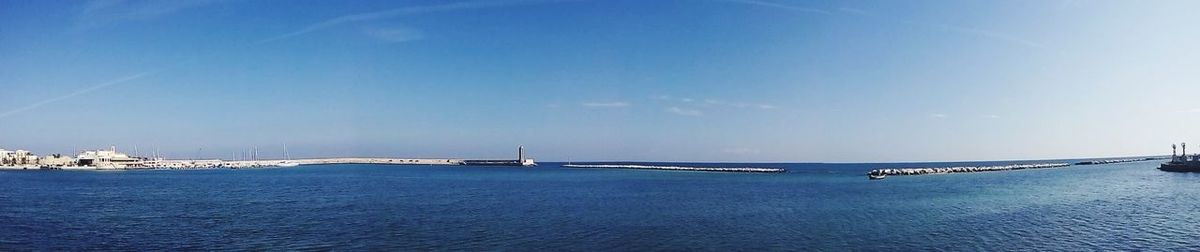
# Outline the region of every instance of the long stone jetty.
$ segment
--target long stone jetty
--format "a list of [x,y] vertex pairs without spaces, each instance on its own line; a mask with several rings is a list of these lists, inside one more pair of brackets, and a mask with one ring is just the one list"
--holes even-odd
[[561,167],[576,168],[598,168],[621,169],[665,170],[680,171],[724,172],[735,172],[758,173],[782,173],[787,171],[786,169],[778,168],[766,168],[744,167],[697,167],[673,166],[632,165],[606,164],[566,164]]
[[215,164],[198,165],[197,167],[186,167],[189,168],[206,167],[229,168],[248,168],[271,167],[285,167],[301,165],[319,165],[342,164],[367,164],[390,165],[463,165],[464,159],[440,159],[418,158],[309,158],[307,159],[281,160],[260,160],[238,161],[219,161]]
[[1077,162],[1075,165],[1091,165],[1108,164],[1119,163],[1134,162],[1145,161],[1167,159],[1162,157],[1147,157],[1145,158],[1139,158],[1119,159],[1097,160]]
[[[426,158],[422,159],[412,158],[315,158],[311,159],[296,159],[290,161],[303,165],[332,164],[383,164],[406,165],[459,165],[463,163],[464,159],[430,159]],[[273,161],[278,162],[283,160]]]
[[1048,163],[1044,164],[1018,164],[995,166],[975,166],[943,167],[913,168],[892,168],[871,170],[868,174],[870,176],[889,176],[912,175],[938,174],[955,173],[981,172],[1032,169],[1053,168],[1070,166],[1072,164],[1066,163]]

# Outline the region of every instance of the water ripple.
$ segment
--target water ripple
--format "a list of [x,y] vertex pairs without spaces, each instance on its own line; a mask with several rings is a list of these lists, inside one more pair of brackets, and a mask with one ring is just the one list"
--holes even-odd
[[[586,251],[609,250],[912,250],[958,251],[965,250],[1200,250],[1200,194],[1200,176],[1158,172],[1145,163],[1092,165],[1086,168],[1027,170],[999,173],[903,177],[871,182],[861,178],[862,171],[895,165],[771,164],[793,172],[785,174],[734,174],[575,169],[548,167],[514,169],[473,167],[446,168],[374,166],[331,166],[265,170],[101,173],[52,173],[4,172],[0,188],[0,250],[549,250]],[[761,164],[720,164],[742,167]]]

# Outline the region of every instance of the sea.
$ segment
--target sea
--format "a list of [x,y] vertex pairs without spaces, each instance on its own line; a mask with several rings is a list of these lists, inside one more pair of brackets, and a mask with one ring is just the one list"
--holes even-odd
[[0,251],[120,250],[274,250],[495,251],[763,251],[998,250],[1047,251],[1141,250],[1200,251],[1200,173],[1165,173],[1155,169],[1161,161],[1152,161],[1030,170],[889,177],[883,180],[868,180],[864,173],[877,168],[1044,163],[1057,161],[1008,161],[1004,162],[832,164],[822,163],[632,163],[653,165],[786,168],[788,173],[741,173],[565,168],[559,163],[543,163],[533,168],[448,166],[322,165],[267,169],[216,170],[74,171],[0,171]]

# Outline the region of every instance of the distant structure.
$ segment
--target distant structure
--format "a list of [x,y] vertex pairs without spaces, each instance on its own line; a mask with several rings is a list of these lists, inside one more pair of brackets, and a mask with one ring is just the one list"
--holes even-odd
[[525,155],[523,146],[519,146],[518,151],[518,159],[516,160],[520,161],[522,167],[523,166],[536,166],[536,164],[532,158],[526,158]]
[[85,151],[79,154],[76,160],[78,166],[93,166],[99,169],[114,169],[137,168],[143,166],[143,159],[130,156],[124,153],[117,152],[115,146],[111,146],[109,150],[105,150]]
[[484,166],[537,166],[536,162],[531,158],[526,158],[525,155],[523,146],[518,146],[517,160],[464,160],[460,163],[463,165]]
[[58,154],[53,154],[45,156],[41,156],[35,155],[31,152],[26,150],[10,150],[0,149],[0,168],[11,169],[36,169],[41,167],[50,166],[58,167],[67,166],[73,166],[77,163],[74,158],[69,156]]
[[18,150],[12,151],[8,150],[0,149],[0,166],[36,166],[38,163],[38,156],[34,155],[29,151],[23,150]]
[[76,159],[72,157],[67,155],[57,154],[50,154],[39,159],[39,165],[43,167],[57,167],[76,166]]
[[1176,155],[1175,150],[1176,145],[1172,145],[1173,150],[1171,160],[1168,162],[1160,165],[1159,169],[1163,171],[1178,172],[1200,172],[1200,155],[1196,155],[1188,156],[1186,153],[1186,143],[1180,143],[1181,151],[1180,155]]
[[216,159],[164,159],[156,149],[152,157],[144,157],[118,152],[116,147],[111,145],[109,149],[85,150],[75,155],[53,154],[39,157],[26,150],[13,151],[0,149],[0,169],[86,170],[168,169],[241,168],[276,167],[292,167],[302,165],[341,164],[426,165],[466,165],[489,166],[536,166],[534,159],[526,157],[523,145],[518,147],[516,159],[485,160],[411,158],[358,158],[354,157],[336,158],[316,158],[293,160],[285,147],[284,152],[285,160],[260,160],[258,147],[244,149],[240,156],[235,151],[234,160],[228,161]]

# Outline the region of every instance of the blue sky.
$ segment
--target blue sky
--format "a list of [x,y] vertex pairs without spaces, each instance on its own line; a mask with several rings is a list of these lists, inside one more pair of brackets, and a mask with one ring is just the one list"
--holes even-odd
[[258,146],[262,156],[278,156],[285,143],[295,156],[378,156],[497,158],[510,156],[516,145],[525,145],[540,160],[758,161],[847,162],[1026,159],[1163,154],[1172,142],[1194,141],[1200,152],[1200,33],[1197,1],[823,1],[714,0],[642,1],[339,1],[207,0],[139,1],[100,0],[94,1],[1,1],[0,14],[0,148],[22,148],[47,153],[116,145],[125,151],[160,149],[169,156],[228,158],[238,150]]

